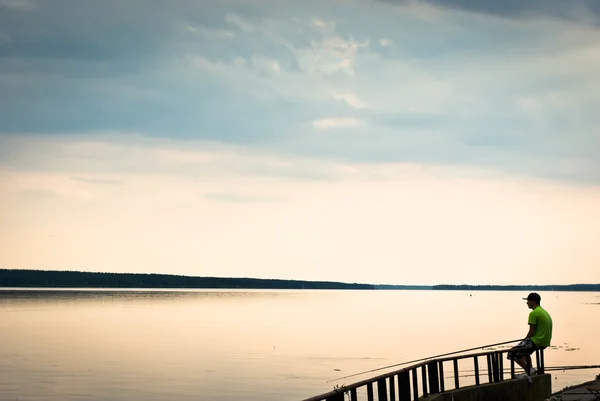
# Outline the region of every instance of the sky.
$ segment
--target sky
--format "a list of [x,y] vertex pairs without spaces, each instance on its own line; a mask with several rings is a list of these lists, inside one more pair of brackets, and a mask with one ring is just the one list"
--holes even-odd
[[304,0],[142,1],[0,0],[0,268],[162,273],[201,276],[273,278],[395,284],[563,284],[600,282],[600,79],[600,3],[596,1],[388,0]]

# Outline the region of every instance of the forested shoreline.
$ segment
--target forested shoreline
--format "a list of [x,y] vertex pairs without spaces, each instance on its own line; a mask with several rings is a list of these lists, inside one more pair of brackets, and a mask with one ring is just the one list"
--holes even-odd
[[36,287],[83,288],[209,288],[278,289],[359,289],[370,290],[375,289],[374,285],[352,283],[272,279],[242,278],[201,277],[159,274],[110,273],[94,272],[66,271],[24,270],[0,269],[0,287]]
[[498,291],[585,291],[600,292],[600,284],[542,285],[453,285],[444,284],[429,286],[351,283],[322,281],[246,278],[204,277],[160,274],[138,273],[120,273],[65,271],[32,270],[0,269],[0,287],[81,288],[203,288],[226,289],[230,288],[251,289],[344,289],[377,290],[417,290]]

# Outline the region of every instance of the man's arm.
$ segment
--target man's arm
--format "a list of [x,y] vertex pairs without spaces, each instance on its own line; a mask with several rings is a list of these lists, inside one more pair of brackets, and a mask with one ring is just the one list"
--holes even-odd
[[536,329],[536,325],[534,324],[529,324],[529,331],[526,337],[527,338],[531,338],[535,335]]

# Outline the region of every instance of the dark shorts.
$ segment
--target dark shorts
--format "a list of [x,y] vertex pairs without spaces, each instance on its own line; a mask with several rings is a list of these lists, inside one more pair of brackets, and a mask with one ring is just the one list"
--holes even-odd
[[518,360],[530,355],[541,348],[536,345],[536,344],[529,339],[523,340],[509,351],[507,357],[510,360]]

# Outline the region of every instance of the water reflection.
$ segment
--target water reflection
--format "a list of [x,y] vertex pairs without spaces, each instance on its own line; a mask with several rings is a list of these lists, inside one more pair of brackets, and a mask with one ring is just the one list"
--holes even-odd
[[69,305],[84,303],[108,303],[146,302],[153,301],[162,303],[172,301],[184,301],[188,300],[201,301],[241,301],[246,302],[250,300],[267,299],[275,299],[286,293],[282,291],[256,290],[163,290],[111,289],[16,289],[0,288],[0,306],[7,307],[19,305],[34,305],[48,307],[56,304]]

